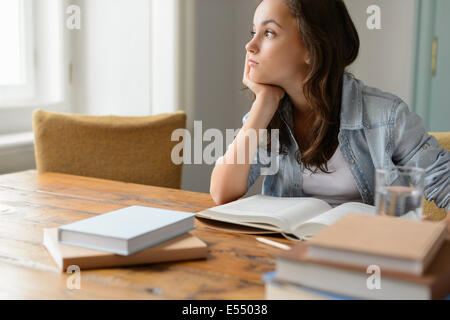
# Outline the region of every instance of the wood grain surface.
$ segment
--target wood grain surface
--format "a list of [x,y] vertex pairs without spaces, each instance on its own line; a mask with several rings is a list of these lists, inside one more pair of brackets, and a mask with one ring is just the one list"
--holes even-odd
[[[55,173],[39,174],[33,170],[0,176],[0,299],[264,299],[264,286],[261,278],[262,274],[275,269],[275,257],[281,250],[257,242],[254,235],[236,234],[207,228],[203,222],[196,218],[196,229],[191,233],[208,244],[208,256],[206,260],[154,264],[134,267],[91,270],[81,271],[81,289],[69,289],[67,285],[70,274],[60,272],[42,244],[43,228],[55,227],[132,205],[138,205],[191,212],[197,212],[215,205],[209,194],[157,187]],[[289,244],[293,244],[281,237],[271,236],[274,240]]]

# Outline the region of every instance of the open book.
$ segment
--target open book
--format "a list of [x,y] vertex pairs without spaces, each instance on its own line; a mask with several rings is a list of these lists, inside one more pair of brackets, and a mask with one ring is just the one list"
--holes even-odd
[[196,213],[197,217],[210,219],[281,233],[287,238],[293,240],[306,240],[324,228],[331,225],[349,213],[358,213],[370,215],[375,215],[375,207],[370,205],[356,202],[345,203],[334,208],[326,202],[319,199],[308,197],[297,197],[293,198],[283,197],[274,197],[262,195],[256,195],[250,197],[207,209],[203,211]]

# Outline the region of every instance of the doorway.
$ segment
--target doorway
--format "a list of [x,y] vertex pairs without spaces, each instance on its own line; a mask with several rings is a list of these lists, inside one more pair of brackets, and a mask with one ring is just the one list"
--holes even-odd
[[417,37],[416,44],[416,63],[414,90],[413,100],[414,110],[424,120],[426,128],[430,132],[437,132],[450,131],[450,33],[450,1],[446,0],[416,0],[416,33]]

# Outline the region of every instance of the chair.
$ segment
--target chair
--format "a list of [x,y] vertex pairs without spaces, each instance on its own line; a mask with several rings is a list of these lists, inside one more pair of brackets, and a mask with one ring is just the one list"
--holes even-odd
[[[438,208],[434,202],[426,201],[428,200],[424,199],[424,206],[423,211],[424,215],[428,216],[432,218],[432,220],[437,221],[441,220],[445,218],[447,214],[444,208]],[[450,151],[450,132],[430,132],[429,134],[433,136],[438,140],[440,147],[443,147]]]
[[163,114],[152,116],[138,117],[96,116],[54,113],[41,110],[36,110],[33,114],[33,128],[35,139],[35,158],[38,172],[56,172],[149,185],[180,189],[181,183],[182,165],[175,165],[171,159],[172,148],[180,141],[170,141],[173,130],[186,127],[186,115],[182,110],[171,114]]

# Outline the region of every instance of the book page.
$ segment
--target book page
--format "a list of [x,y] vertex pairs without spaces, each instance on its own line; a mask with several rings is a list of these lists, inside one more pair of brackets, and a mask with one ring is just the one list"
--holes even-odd
[[211,208],[206,211],[211,217],[222,218],[238,222],[261,222],[270,223],[278,227],[287,232],[291,231],[291,226],[297,225],[306,221],[326,211],[331,209],[331,206],[324,201],[318,199],[302,197],[274,197],[261,195],[257,195],[229,203],[224,205]]
[[314,223],[321,224],[326,226],[330,226],[349,213],[360,213],[370,215],[374,215],[376,214],[374,206],[368,205],[363,203],[353,202],[348,202],[350,203],[345,203],[334,208],[311,219],[306,223]]
[[306,240],[313,236],[318,232],[323,229],[333,224],[346,215],[350,213],[359,213],[371,215],[375,215],[375,207],[367,204],[355,202],[348,202],[350,203],[345,203],[323,213],[318,215],[303,223],[302,224],[298,224],[292,227],[294,229],[293,234],[301,239]]

